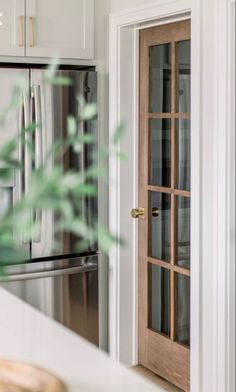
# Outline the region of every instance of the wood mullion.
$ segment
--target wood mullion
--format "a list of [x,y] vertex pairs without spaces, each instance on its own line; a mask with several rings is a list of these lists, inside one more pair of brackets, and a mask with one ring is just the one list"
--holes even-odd
[[171,266],[172,268],[170,276],[170,300],[171,298],[170,307],[171,312],[170,325],[171,327],[170,332],[170,337],[172,341],[174,341],[175,333],[175,290],[174,273],[173,268],[175,264],[176,251],[176,247],[175,240],[176,242],[175,227],[175,198],[174,194],[171,194]]
[[174,193],[174,189],[176,188],[178,177],[178,157],[176,145],[176,140],[175,125],[175,121],[173,118],[171,121],[171,183],[172,193]]
[[173,193],[172,189],[170,188],[160,186],[152,185],[148,185],[148,190],[150,191],[162,193],[165,193],[169,194]]
[[173,43],[174,48],[175,58],[175,67],[174,71],[175,75],[175,111],[176,115],[178,113],[179,115],[179,53],[177,41]]
[[191,196],[191,192],[189,191],[187,191],[179,189],[174,189],[173,193],[175,194],[173,195],[179,196],[186,197],[190,198]]
[[173,270],[171,270],[170,275],[170,300],[171,298],[170,304],[171,302],[170,311],[170,337],[173,342],[175,339],[175,274]]
[[153,264],[169,270],[172,271],[172,270],[176,273],[178,273],[187,276],[191,277],[191,272],[189,269],[182,267],[181,267],[177,265],[172,265],[168,262],[162,261],[164,260],[157,259],[151,258],[153,257],[148,257],[148,262],[149,264]]
[[177,266],[176,264],[174,267],[173,265],[173,271],[180,274],[190,277],[191,275],[191,271],[189,269]]
[[148,190],[150,191],[162,193],[173,194],[177,196],[190,197],[191,197],[191,193],[192,192],[179,189],[175,189],[164,187],[159,186],[155,185],[148,185]]
[[171,264],[170,263],[159,259],[155,259],[151,257],[148,257],[148,263],[156,265],[166,269],[171,270],[172,268]]
[[176,111],[175,99],[176,93],[175,84],[176,86],[176,74],[175,70],[176,66],[175,51],[175,44],[172,40],[171,49],[171,67],[172,71],[171,74],[171,82],[172,80],[171,89],[171,112],[173,115]]
[[176,210],[175,206],[175,202],[176,202],[174,194],[171,194],[171,264],[172,266],[175,265],[176,252],[175,243],[176,238],[175,223]]
[[151,119],[159,119],[166,118],[164,119],[169,118],[182,119],[189,119],[191,118],[191,114],[189,113],[160,113],[154,112],[156,113],[148,113],[148,117]]
[[[172,190],[171,199],[171,265],[172,269],[170,275],[170,328],[170,337],[173,342],[175,339],[175,317],[176,313],[175,306],[175,273],[173,269],[176,262],[176,242],[177,238],[176,233],[176,198],[174,194],[174,190],[177,184],[178,166],[176,150],[175,120],[172,116],[171,123],[171,186]],[[176,66],[176,49],[175,42],[172,41],[172,113],[175,115],[177,106],[177,98],[176,85],[177,81]]]
[[152,216],[150,213],[150,211],[152,207],[152,197],[151,193],[147,190],[147,202],[148,200],[147,209],[148,207],[146,214],[148,222],[147,235],[147,249],[148,253],[147,256],[152,255],[152,231],[153,227],[152,222]]

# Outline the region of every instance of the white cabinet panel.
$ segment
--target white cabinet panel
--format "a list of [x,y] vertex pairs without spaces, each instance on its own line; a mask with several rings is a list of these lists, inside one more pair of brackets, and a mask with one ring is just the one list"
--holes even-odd
[[13,56],[24,56],[25,50],[25,0],[0,0],[0,55]]
[[94,54],[93,41],[94,43],[94,0],[30,0],[26,0],[26,56],[48,57],[55,56],[63,58],[70,58],[89,59],[93,58]]

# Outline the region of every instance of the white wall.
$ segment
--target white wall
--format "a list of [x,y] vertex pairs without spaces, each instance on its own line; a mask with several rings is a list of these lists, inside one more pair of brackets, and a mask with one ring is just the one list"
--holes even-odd
[[[95,0],[95,51],[96,67],[98,74],[98,123],[99,145],[100,148],[108,148],[109,129],[108,122],[109,118],[108,117],[108,26],[109,22],[108,17],[110,10],[110,0]],[[105,350],[108,350],[108,260],[106,256],[101,254],[99,258],[99,320],[100,324],[99,333],[99,337],[100,347]],[[99,221],[106,225],[108,221],[108,187],[107,182],[100,181],[99,186]]]
[[110,4],[111,12],[115,12],[120,11],[124,9],[126,9],[138,6],[143,5],[148,2],[146,1],[148,0],[110,0]]

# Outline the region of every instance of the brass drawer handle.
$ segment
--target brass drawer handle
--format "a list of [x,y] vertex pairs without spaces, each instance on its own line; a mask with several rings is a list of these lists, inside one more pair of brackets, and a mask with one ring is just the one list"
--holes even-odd
[[35,47],[36,43],[36,19],[35,17],[31,17],[29,18],[31,25],[31,34],[30,47]]
[[141,207],[137,208],[135,208],[131,210],[131,214],[132,218],[136,219],[139,218],[144,218],[145,213],[145,209]]
[[25,45],[25,17],[23,16],[19,16],[19,43],[19,47],[24,47]]

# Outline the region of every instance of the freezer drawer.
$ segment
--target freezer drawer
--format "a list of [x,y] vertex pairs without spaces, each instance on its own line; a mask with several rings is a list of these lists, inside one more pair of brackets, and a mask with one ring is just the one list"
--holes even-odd
[[8,267],[7,273],[9,274],[7,281],[1,282],[1,286],[33,306],[51,318],[56,320],[96,345],[98,345],[99,333],[98,310],[98,255],[66,259],[62,259],[46,262],[38,262]]

